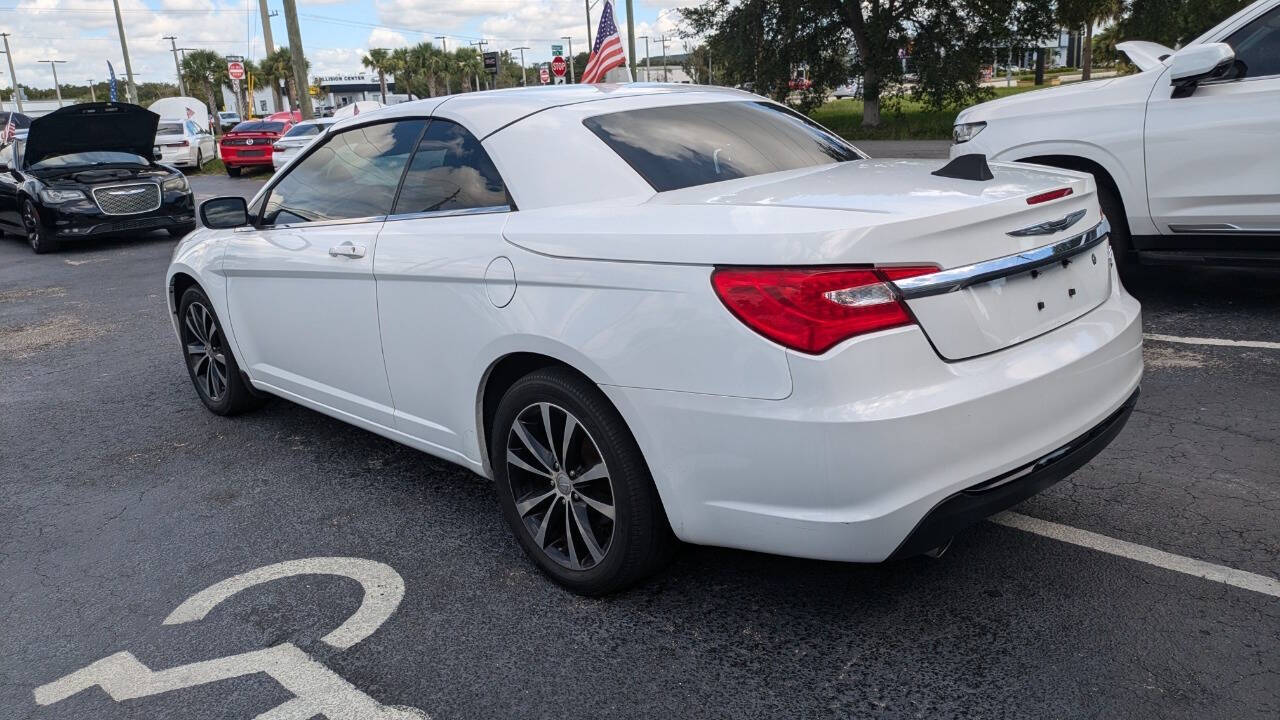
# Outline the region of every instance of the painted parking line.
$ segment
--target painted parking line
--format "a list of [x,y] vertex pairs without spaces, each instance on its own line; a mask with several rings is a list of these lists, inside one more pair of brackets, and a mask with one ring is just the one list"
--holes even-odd
[[1280,598],[1280,580],[1257,574],[1178,555],[1053,522],[1010,512],[1004,512],[988,518],[994,523],[1095,550],[1196,577]]
[[1243,347],[1280,350],[1280,342],[1244,340],[1232,340],[1212,338],[1183,337],[1159,334],[1144,333],[1144,339],[1154,341],[1183,344],[1231,347]]

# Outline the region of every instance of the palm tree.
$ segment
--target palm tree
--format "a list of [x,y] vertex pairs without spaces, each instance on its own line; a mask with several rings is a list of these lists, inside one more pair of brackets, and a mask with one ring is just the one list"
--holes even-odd
[[421,55],[420,60],[428,76],[429,89],[433,96],[435,95],[437,76],[443,76],[445,81],[445,95],[451,94],[450,80],[453,63],[448,53],[442,50],[437,50],[429,43],[423,43],[414,49]]
[[292,56],[287,45],[278,48],[260,62],[260,68],[269,68],[268,72],[276,81],[283,80],[285,84],[285,90],[290,104],[285,110],[292,110],[299,107],[293,72]]
[[414,65],[410,50],[406,48],[397,48],[391,52],[389,61],[390,71],[395,79],[397,92],[414,96],[415,82],[419,69]]
[[386,92],[387,88],[386,75],[391,70],[391,61],[390,52],[384,48],[373,48],[361,60],[363,66],[372,70],[378,74],[382,103],[386,105]]
[[185,83],[191,88],[198,88],[204,92],[211,113],[216,113],[219,108],[217,100],[218,93],[227,78],[226,60],[215,51],[207,50],[195,50],[187,53],[181,63]]
[[464,78],[467,76],[473,76],[475,81],[475,88],[478,92],[480,88],[480,83],[479,78],[484,69],[483,60],[477,51],[472,48],[461,48],[456,53],[459,68]]
[[1085,26],[1085,36],[1081,56],[1082,81],[1091,80],[1093,30],[1095,25],[1106,20],[1121,17],[1125,11],[1125,0],[1058,0],[1057,13],[1060,22],[1069,27]]
[[257,75],[259,82],[269,85],[272,91],[273,107],[278,110],[283,109],[282,98],[280,88],[280,81],[282,77],[273,59],[273,55],[268,55],[257,63]]

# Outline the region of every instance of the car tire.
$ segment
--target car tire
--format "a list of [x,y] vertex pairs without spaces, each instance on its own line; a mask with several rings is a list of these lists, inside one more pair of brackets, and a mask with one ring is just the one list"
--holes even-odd
[[1119,274],[1130,277],[1135,271],[1138,265],[1137,257],[1132,245],[1131,236],[1123,203],[1117,191],[1108,183],[1098,178],[1097,183],[1099,203],[1111,226],[1110,244]]
[[183,293],[178,306],[179,333],[181,338],[184,362],[199,398],[206,408],[217,415],[231,416],[243,413],[261,406],[265,400],[249,387],[229,346],[219,320],[208,297],[199,287],[192,286]]
[[204,163],[204,157],[202,151],[198,149],[195,164],[195,168],[198,172],[201,169]]
[[225,169],[226,169],[227,175],[231,177],[240,177],[242,168],[228,165]]
[[55,252],[58,248],[57,237],[42,222],[34,202],[29,198],[24,198],[23,203],[23,210],[22,219],[28,244],[35,253],[40,254]]
[[623,589],[658,571],[669,561],[677,545],[645,460],[626,423],[598,387],[566,369],[552,368],[532,372],[514,383],[499,402],[492,425],[490,455],[497,493],[505,518],[523,549],[545,574],[575,593],[596,597]]

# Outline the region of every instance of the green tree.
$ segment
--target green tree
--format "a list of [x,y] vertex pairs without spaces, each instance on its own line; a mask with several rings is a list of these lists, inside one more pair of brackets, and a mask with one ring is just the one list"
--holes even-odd
[[1058,0],[1057,15],[1062,24],[1070,28],[1078,28],[1083,26],[1085,34],[1081,58],[1082,80],[1091,80],[1094,26],[1104,21],[1119,18],[1125,13],[1125,0]]
[[385,104],[387,91],[386,75],[392,69],[391,55],[390,51],[384,48],[372,48],[361,60],[363,66],[377,73],[379,81],[382,103]]
[[[291,54],[288,46],[282,46],[259,62],[258,67],[263,76],[271,79],[273,85],[284,81],[285,94],[288,99],[288,107],[284,110],[291,110],[300,107],[297,94],[299,89],[295,87]],[[309,60],[305,64],[309,69]],[[305,92],[309,90],[306,88],[301,89]]]
[[203,93],[210,112],[215,113],[222,108],[220,90],[227,81],[227,61],[213,50],[195,50],[187,53],[181,63],[184,81],[194,96],[198,92]]

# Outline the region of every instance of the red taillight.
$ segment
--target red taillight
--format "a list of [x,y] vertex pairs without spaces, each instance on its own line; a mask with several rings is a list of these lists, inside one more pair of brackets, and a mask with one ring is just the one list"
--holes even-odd
[[1027,205],[1034,205],[1058,199],[1071,195],[1074,191],[1070,188],[1061,188],[1032,196],[1027,198]]
[[728,309],[744,323],[767,338],[792,349],[817,355],[853,336],[911,324],[914,320],[891,281],[938,271],[933,265],[908,267],[863,268],[719,268],[712,275],[713,288]]

